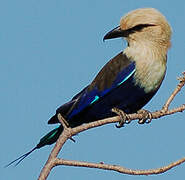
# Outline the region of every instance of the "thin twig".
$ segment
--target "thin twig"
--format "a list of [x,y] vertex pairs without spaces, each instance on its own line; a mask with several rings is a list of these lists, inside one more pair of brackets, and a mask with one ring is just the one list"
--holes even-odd
[[107,170],[110,170],[125,174],[134,175],[147,175],[160,174],[165,172],[185,162],[185,157],[181,159],[166,166],[160,167],[160,168],[144,170],[139,170],[129,169],[122,166],[116,165],[107,164],[101,163],[93,163],[81,161],[68,160],[60,159],[57,158],[55,161],[55,164],[56,166],[61,165],[71,166],[80,167],[95,168]]
[[169,106],[175,97],[180,91],[184,85],[185,83],[185,72],[182,73],[183,76],[178,78],[177,78],[180,82],[179,83],[171,95],[168,99],[166,103],[164,105],[162,109],[164,112],[168,110]]

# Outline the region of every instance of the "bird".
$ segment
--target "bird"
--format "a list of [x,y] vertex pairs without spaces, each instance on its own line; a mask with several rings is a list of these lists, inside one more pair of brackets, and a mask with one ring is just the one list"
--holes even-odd
[[[93,81],[77,94],[68,102],[62,105],[56,110],[56,114],[48,120],[48,124],[52,124],[59,123],[57,116],[59,113],[64,117],[71,128],[76,127],[82,124],[91,122],[114,116],[117,114],[111,110],[115,107],[125,113],[134,113],[138,111],[149,102],[151,98],[155,95],[161,85],[166,73],[167,55],[168,50],[171,46],[171,39],[172,29],[164,15],[156,9],[152,8],[140,8],[127,13],[121,18],[119,26],[110,31],[104,36],[103,40],[106,40],[116,38],[123,38],[127,43],[127,47],[110,60],[99,72],[96,76]],[[16,162],[17,165],[32,152],[45,146],[50,145],[56,142],[63,130],[63,126],[60,124],[59,126],[51,131],[43,137],[40,141],[32,150],[16,159],[7,165],[6,167]],[[122,122],[121,126],[126,122]]]

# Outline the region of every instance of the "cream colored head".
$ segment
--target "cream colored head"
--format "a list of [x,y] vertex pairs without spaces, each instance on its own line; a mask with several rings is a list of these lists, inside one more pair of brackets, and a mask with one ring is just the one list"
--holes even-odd
[[129,44],[135,42],[133,41],[141,42],[146,41],[150,41],[150,43],[156,43],[159,45],[166,46],[164,47],[169,48],[170,46],[171,32],[171,28],[166,19],[159,11],[153,8],[141,8],[130,12],[121,18],[120,23],[120,29],[124,31],[128,31],[128,35],[125,37]]

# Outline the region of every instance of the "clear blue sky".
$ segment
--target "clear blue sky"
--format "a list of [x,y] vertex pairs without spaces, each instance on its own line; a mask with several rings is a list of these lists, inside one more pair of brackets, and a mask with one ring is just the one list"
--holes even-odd
[[[47,126],[47,120],[54,114],[57,107],[67,101],[91,81],[104,64],[124,48],[126,44],[120,39],[103,42],[102,38],[107,32],[118,25],[121,16],[131,10],[142,7],[154,7],[161,11],[166,17],[173,28],[172,47],[168,54],[168,64],[167,74],[160,90],[145,108],[149,110],[154,111],[160,108],[173,90],[177,83],[176,77],[185,69],[185,1],[154,0],[104,1],[95,0],[91,1],[37,0],[18,0],[14,1],[6,0],[0,0],[0,110],[1,118],[0,135],[1,139],[0,162],[0,179],[5,180],[21,179],[32,180],[37,178],[53,146],[48,146],[32,154],[17,167],[2,168],[8,163],[29,150],[38,143],[39,139],[55,126]],[[185,156],[185,113],[181,113],[153,121],[148,125],[138,125],[135,121],[123,128],[117,130],[113,124],[84,132],[75,137],[76,143],[70,141],[66,143],[59,157],[69,159],[118,164],[129,168],[140,169],[156,168],[167,164]],[[132,176],[100,170],[83,168],[65,167],[58,167],[53,169],[48,179],[50,180],[63,179],[67,180],[82,179],[92,180],[96,179],[117,180],[143,180],[147,179],[160,180],[169,179],[167,180],[183,179],[185,170],[184,164],[164,174],[152,176]],[[172,107],[185,103],[185,88],[173,102]]]

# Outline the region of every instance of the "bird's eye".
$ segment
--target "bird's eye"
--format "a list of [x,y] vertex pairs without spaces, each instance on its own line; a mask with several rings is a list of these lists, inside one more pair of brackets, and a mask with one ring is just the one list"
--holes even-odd
[[131,33],[133,33],[137,31],[141,31],[143,28],[151,26],[156,26],[153,24],[141,24],[137,25],[127,30]]

